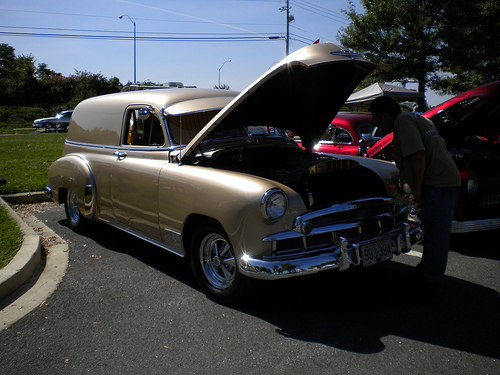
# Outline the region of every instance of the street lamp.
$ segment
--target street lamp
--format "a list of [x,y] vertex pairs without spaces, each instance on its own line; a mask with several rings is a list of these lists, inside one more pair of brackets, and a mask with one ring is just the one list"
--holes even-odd
[[126,17],[132,22],[134,30],[134,83],[136,83],[137,82],[136,77],[136,24],[131,18],[131,17],[125,14],[125,15],[120,16],[119,19],[123,19],[123,17]]
[[219,89],[221,87],[220,74],[222,68],[227,62],[231,62],[231,60],[228,60],[224,62],[219,69],[219,76],[218,85]]

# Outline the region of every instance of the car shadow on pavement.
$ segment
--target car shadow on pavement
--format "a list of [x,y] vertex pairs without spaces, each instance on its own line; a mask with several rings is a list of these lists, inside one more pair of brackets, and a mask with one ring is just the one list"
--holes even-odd
[[[227,307],[265,320],[276,327],[275,333],[291,339],[318,343],[357,353],[367,354],[381,352],[386,348],[384,342],[388,336],[422,342],[489,357],[500,359],[500,343],[499,328],[500,302],[499,293],[492,289],[452,277],[446,277],[446,288],[442,296],[431,296],[420,293],[408,285],[405,279],[415,268],[399,262],[388,262],[364,269],[351,269],[343,272],[329,271],[309,276],[269,282],[258,281],[253,283],[253,289],[244,301]],[[188,263],[183,259],[144,241],[101,223],[91,223],[91,228],[83,235],[109,250],[128,255],[194,289],[199,290]],[[66,226],[66,221],[60,221],[59,225]],[[206,298],[201,293],[195,298]]]
[[325,273],[302,279],[291,279],[265,288],[266,293],[258,296],[258,303],[247,304],[243,311],[266,320],[277,326],[276,333],[295,339],[319,343],[358,353],[375,353],[385,350],[384,338],[389,335],[500,359],[499,315],[500,311],[499,293],[492,289],[451,277],[447,277],[445,292],[440,296],[424,294],[415,288],[405,284],[403,275],[409,275],[414,267],[391,261],[368,269],[358,269],[329,274]]
[[[197,284],[189,265],[184,259],[157,246],[118,229],[100,222],[92,221],[87,223],[85,230],[80,234],[84,237],[93,240],[99,245],[109,250],[119,253],[126,254],[151,267],[183,283],[192,288],[197,289]],[[69,229],[66,220],[61,220],[58,224]]]

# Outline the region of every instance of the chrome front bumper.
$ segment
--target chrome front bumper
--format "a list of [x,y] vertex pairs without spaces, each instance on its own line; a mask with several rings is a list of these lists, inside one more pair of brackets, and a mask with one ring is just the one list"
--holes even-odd
[[416,228],[410,231],[410,225],[405,223],[403,227],[381,236],[362,242],[348,242],[345,238],[341,237],[336,246],[331,249],[327,252],[316,255],[303,254],[292,257],[278,257],[275,259],[256,259],[244,254],[239,261],[239,269],[241,273],[249,277],[267,280],[280,279],[316,273],[322,271],[332,269],[345,270],[352,266],[356,266],[361,264],[360,247],[370,242],[389,239],[391,242],[391,249],[392,253],[397,255],[409,251],[412,245],[418,242],[422,239],[423,235],[421,228]]

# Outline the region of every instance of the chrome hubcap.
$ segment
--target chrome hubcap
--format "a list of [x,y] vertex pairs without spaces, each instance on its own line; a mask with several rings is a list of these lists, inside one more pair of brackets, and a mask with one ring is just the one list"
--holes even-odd
[[225,238],[219,234],[215,233],[211,233],[204,237],[200,246],[200,260],[203,272],[207,280],[214,288],[222,290],[230,287],[234,280],[236,272],[236,264],[233,250]]

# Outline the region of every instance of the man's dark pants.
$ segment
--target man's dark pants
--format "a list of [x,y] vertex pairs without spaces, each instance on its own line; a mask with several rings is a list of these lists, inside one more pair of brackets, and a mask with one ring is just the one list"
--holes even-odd
[[424,227],[423,253],[422,260],[418,267],[427,286],[433,289],[441,290],[443,284],[445,271],[447,266],[451,227],[456,201],[458,195],[459,187],[435,188],[437,187],[424,186],[423,204],[419,215]]

